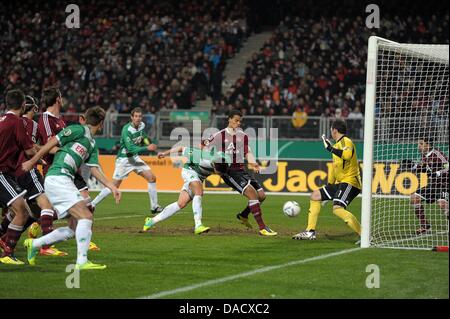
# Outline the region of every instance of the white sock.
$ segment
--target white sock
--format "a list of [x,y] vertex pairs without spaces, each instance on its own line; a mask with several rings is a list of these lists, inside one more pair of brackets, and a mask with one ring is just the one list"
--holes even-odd
[[158,206],[158,199],[156,187],[156,183],[148,183],[148,190],[150,202],[151,208],[152,210],[157,208]]
[[87,261],[87,254],[92,235],[92,221],[88,219],[79,219],[77,225],[75,235],[76,233],[77,249],[77,264],[85,264]]
[[161,213],[152,218],[153,222],[156,223],[160,222],[170,217],[180,210],[181,209],[177,202],[175,202],[165,207]]
[[33,247],[35,248],[39,248],[43,246],[50,245],[51,245],[58,242],[65,241],[74,237],[75,234],[73,230],[68,227],[62,227],[56,229],[50,233],[37,239],[33,240]]
[[195,228],[200,227],[198,226],[202,225],[202,197],[198,195],[195,195],[193,198],[192,205],[194,217],[195,224]]
[[111,194],[111,190],[109,188],[105,187],[96,197],[93,201],[90,202],[94,207],[110,194]]

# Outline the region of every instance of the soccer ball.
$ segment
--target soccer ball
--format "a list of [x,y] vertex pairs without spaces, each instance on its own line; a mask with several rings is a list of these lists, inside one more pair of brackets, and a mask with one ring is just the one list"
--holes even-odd
[[285,203],[283,207],[283,212],[286,216],[291,217],[295,217],[300,213],[301,209],[298,203],[294,201],[289,201]]

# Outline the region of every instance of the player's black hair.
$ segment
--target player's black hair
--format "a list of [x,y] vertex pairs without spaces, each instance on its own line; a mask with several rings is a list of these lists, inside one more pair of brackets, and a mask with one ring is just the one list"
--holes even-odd
[[423,140],[424,142],[428,144],[432,147],[434,146],[434,138],[432,136],[424,134],[419,137],[419,140]]
[[347,126],[345,121],[340,119],[337,119],[332,122],[331,127],[332,129],[336,129],[339,133],[344,134],[348,133],[347,132]]
[[49,107],[55,104],[57,99],[57,98],[61,97],[61,93],[58,87],[49,87],[43,90],[42,100],[45,108]]
[[234,116],[238,116],[242,117],[242,112],[240,110],[236,109],[233,109],[229,111],[228,115],[228,119],[232,119]]
[[25,101],[25,94],[20,90],[11,90],[6,93],[5,103],[6,101],[6,108],[9,110],[17,110],[21,109]]
[[105,110],[101,107],[100,106],[96,106],[88,109],[84,115],[85,120],[87,125],[91,125],[96,126],[100,124],[104,119],[106,114]]
[[37,102],[35,98],[29,95],[26,95],[25,100],[25,107],[24,114],[25,114],[38,107],[37,104]]

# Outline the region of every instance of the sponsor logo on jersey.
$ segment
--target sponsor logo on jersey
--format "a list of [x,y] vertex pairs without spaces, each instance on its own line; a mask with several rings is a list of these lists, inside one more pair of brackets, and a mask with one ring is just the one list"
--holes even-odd
[[71,150],[78,154],[81,158],[85,159],[87,157],[88,153],[88,152],[87,148],[82,145],[78,143],[74,143],[71,148]]

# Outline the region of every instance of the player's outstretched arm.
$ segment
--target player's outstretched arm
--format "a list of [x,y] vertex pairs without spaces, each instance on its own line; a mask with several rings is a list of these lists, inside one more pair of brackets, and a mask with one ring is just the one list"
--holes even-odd
[[121,193],[117,187],[112,184],[112,183],[102,172],[97,166],[90,166],[91,172],[92,175],[101,183],[106,187],[110,189],[116,201],[116,204],[119,204],[121,197]]
[[174,148],[173,148],[163,152],[159,152],[157,156],[159,157],[157,158],[162,158],[166,157],[171,154],[176,154],[178,155],[182,153],[184,148],[183,146],[179,146]]
[[23,163],[22,166],[22,170],[26,172],[31,170],[42,157],[48,154],[50,150],[54,147],[58,145],[59,142],[58,142],[57,138],[53,137],[29,160]]

